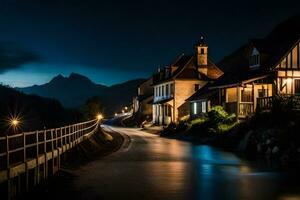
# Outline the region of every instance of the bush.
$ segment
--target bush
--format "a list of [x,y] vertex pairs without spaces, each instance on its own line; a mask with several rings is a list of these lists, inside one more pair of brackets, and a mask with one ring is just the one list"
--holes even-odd
[[206,120],[207,122],[207,117],[200,117],[195,119],[194,119],[190,121],[190,125],[193,126],[197,124],[201,124],[205,122]]
[[221,123],[229,124],[234,122],[235,120],[235,114],[228,114],[224,109],[222,106],[216,106],[212,108],[211,111],[208,112],[208,121],[210,122],[210,126],[215,127],[216,127]]

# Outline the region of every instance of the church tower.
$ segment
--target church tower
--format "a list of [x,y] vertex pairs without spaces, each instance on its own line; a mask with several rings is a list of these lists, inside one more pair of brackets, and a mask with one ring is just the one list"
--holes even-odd
[[198,71],[203,74],[207,75],[208,56],[208,46],[204,41],[203,37],[201,37],[200,41],[197,43],[196,48],[197,61]]

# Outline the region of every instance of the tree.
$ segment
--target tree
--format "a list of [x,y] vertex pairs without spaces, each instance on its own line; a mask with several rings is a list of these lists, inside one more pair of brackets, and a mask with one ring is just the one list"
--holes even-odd
[[84,114],[87,119],[91,119],[96,117],[97,115],[98,114],[103,112],[103,106],[101,100],[98,96],[96,96],[89,98],[86,102],[84,112]]

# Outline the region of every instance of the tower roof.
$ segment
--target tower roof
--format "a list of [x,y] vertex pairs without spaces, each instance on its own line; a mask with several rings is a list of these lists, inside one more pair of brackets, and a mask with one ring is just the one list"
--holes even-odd
[[201,36],[199,41],[198,41],[196,45],[199,46],[207,47],[208,46],[204,40],[203,36]]

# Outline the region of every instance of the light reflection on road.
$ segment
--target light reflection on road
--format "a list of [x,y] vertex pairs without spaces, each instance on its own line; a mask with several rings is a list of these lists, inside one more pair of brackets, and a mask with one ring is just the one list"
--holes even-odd
[[[170,199],[174,200],[179,199],[273,199],[284,198],[289,196],[296,197],[300,197],[298,192],[295,194],[286,189],[286,179],[281,175],[277,173],[265,172],[257,170],[231,153],[225,152],[209,146],[196,146],[186,142],[161,138],[158,136],[146,133],[137,129],[108,127],[104,127],[108,131],[113,130],[128,135],[131,139],[131,144],[123,147],[116,153],[110,156],[89,163],[71,172],[77,177],[68,187],[75,192],[79,193],[80,199],[162,199]],[[292,188],[296,191],[300,185],[294,184]]]

